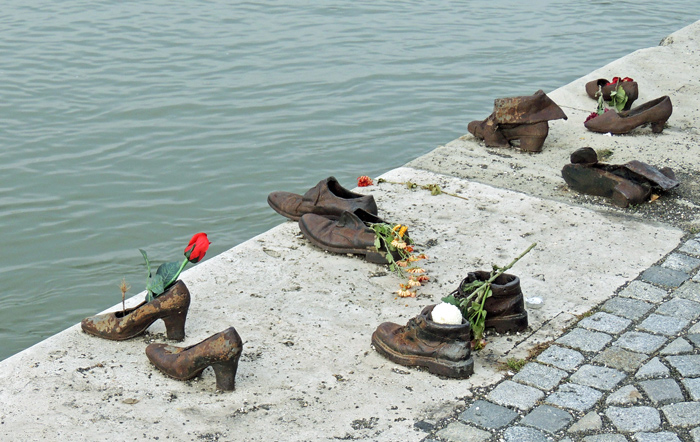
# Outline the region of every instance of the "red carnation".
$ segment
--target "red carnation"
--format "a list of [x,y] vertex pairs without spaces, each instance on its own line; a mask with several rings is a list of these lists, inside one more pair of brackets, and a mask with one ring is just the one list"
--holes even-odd
[[195,263],[199,262],[205,255],[209,247],[210,243],[207,237],[206,233],[201,232],[194,235],[190,241],[184,252],[184,254],[190,262]]
[[358,177],[358,187],[365,187],[373,185],[373,182],[371,178],[367,176],[362,176]]

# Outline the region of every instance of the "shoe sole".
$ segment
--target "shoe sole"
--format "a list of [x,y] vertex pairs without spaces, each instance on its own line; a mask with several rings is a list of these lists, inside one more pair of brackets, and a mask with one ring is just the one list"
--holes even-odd
[[372,342],[376,351],[391,361],[404,366],[419,366],[427,368],[430,373],[453,378],[466,378],[470,376],[474,373],[474,363],[472,355],[466,360],[457,362],[445,361],[434,358],[422,356],[406,356],[396,352],[392,349],[388,347],[376,337],[376,331],[372,336]]

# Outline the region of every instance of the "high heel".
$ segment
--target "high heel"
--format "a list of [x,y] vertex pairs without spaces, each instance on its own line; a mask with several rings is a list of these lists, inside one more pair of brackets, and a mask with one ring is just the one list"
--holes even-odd
[[647,123],[651,123],[652,133],[662,133],[664,125],[671,115],[673,110],[671,99],[667,96],[663,96],[643,104],[628,111],[614,112],[606,112],[583,123],[587,129],[591,131],[601,133],[624,134],[628,133],[639,126]]
[[471,121],[468,126],[468,131],[477,138],[484,140],[487,147],[507,147],[511,145],[511,141],[520,140],[520,148],[525,151],[534,152],[540,152],[548,133],[548,120],[567,119],[567,117],[558,105],[547,96],[543,91],[539,90],[531,96],[513,97],[494,100],[494,111],[489,117],[482,121]]
[[632,104],[638,97],[638,83],[628,78],[627,81],[620,81],[616,83],[612,83],[605,79],[601,78],[587,83],[586,82],[585,89],[589,97],[593,99],[598,99],[596,95],[600,89],[601,90],[605,101],[610,101],[612,92],[617,90],[618,85],[622,87],[627,97],[627,102],[622,110],[629,110]]
[[142,334],[158,319],[164,319],[168,339],[183,340],[185,336],[185,323],[191,298],[189,291],[183,282],[179,280],[162,294],[150,302],[143,302],[136,307],[85,318],[81,323],[82,330],[87,333],[102,338],[112,340],[127,340]]
[[235,328],[229,327],[228,329],[213,335],[197,344],[185,348],[162,344],[151,344],[146,349],[146,354],[151,363],[169,377],[179,380],[188,380],[200,375],[205,368],[211,366],[216,376],[217,389],[227,391],[235,390],[235,379],[242,350],[243,343]]

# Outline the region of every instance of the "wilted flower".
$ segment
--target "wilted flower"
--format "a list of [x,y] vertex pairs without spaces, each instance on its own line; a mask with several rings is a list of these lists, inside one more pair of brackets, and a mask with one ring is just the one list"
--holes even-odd
[[405,272],[412,273],[424,273],[425,271],[424,269],[420,268],[409,268],[405,270],[407,271]]
[[373,183],[372,179],[368,176],[362,176],[358,177],[358,187],[365,187],[373,185]]
[[398,291],[397,292],[398,296],[403,298],[408,297],[416,297],[416,293],[409,290],[402,289]]
[[416,279],[413,278],[415,277],[410,277],[408,282],[408,286],[411,287],[421,286],[421,283]]

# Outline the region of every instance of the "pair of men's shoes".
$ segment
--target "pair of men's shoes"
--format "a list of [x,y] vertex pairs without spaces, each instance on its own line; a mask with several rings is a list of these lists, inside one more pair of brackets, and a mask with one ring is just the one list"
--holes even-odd
[[[145,351],[150,362],[168,376],[178,380],[188,380],[200,375],[205,368],[211,366],[215,372],[217,389],[227,391],[235,390],[235,378],[242,349],[242,341],[234,327],[229,328],[210,337],[194,345],[183,348],[161,343],[149,344]],[[164,322],[168,339],[182,341],[185,337],[185,324],[191,298],[189,290],[182,281],[178,280],[165,292],[149,302],[143,302],[136,307],[97,315],[86,318],[81,322],[82,330],[91,335],[110,340],[127,340],[141,335],[156,321],[161,318]]]
[[387,250],[383,247],[377,248],[375,244],[376,234],[370,225],[386,222],[377,216],[377,206],[373,196],[355,193],[341,186],[333,176],[321,181],[303,195],[280,191],[273,192],[268,197],[268,204],[278,213],[292,220],[298,221],[301,232],[314,245],[324,250],[335,253],[364,255],[368,261],[382,264],[388,262],[386,258]]

